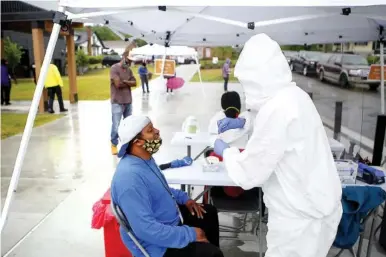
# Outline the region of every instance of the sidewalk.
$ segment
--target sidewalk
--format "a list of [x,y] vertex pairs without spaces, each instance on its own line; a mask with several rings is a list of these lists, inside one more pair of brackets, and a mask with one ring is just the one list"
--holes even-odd
[[[109,140],[111,121],[110,106],[109,101],[94,102],[90,101],[71,106],[69,114],[57,122],[34,129],[23,168],[18,191],[13,202],[9,219],[2,238],[2,256],[29,257],[104,257],[103,231],[91,229],[92,206],[103,194],[109,186],[118,159],[110,154],[110,144]],[[204,83],[205,95],[202,94],[200,83],[187,83],[173,95],[167,95],[157,79],[150,84],[151,95],[142,95],[142,90],[136,90],[133,94],[133,109],[135,114],[147,114],[152,120],[155,126],[160,129],[164,144],[156,156],[156,160],[171,160],[185,156],[186,148],[171,146],[170,141],[174,132],[179,131],[185,118],[190,115],[196,115],[202,130],[206,130],[210,119],[220,108],[220,99],[223,92],[221,83]],[[245,232],[236,240],[226,240],[221,242],[226,257],[242,257],[255,256],[258,250],[256,237]],[[20,135],[2,141],[2,201],[4,201],[20,141]],[[221,222],[237,222],[236,218],[221,215]],[[186,77],[192,72],[191,67],[182,67],[181,74]],[[242,91],[239,84],[229,84],[230,90]],[[192,150],[194,156],[203,149],[194,146]],[[385,256],[373,249],[373,257]],[[195,193],[201,189],[196,186]],[[34,230],[28,233],[35,226]]]

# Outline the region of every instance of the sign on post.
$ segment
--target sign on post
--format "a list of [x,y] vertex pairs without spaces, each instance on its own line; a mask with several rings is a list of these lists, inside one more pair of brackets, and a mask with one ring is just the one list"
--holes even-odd
[[[164,71],[163,75],[168,76],[174,76],[175,74],[175,67],[176,65],[175,60],[170,60],[166,59],[165,62]],[[156,75],[160,75],[162,70],[162,64],[163,60],[161,59],[156,59],[155,62],[155,73]]]
[[[370,71],[368,77],[369,80],[380,80],[381,78],[381,66],[376,64],[374,65],[375,64],[371,65]],[[386,66],[384,66],[384,77],[386,80]]]

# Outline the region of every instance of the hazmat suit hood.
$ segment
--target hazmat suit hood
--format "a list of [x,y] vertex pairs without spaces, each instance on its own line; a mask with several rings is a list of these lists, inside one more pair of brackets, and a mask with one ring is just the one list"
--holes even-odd
[[292,75],[287,61],[278,43],[265,34],[257,34],[249,39],[246,43],[235,66],[234,74],[238,79],[244,89],[246,100],[246,108],[257,112],[266,102],[280,91],[287,87],[296,85],[292,81]]
[[230,62],[231,62],[229,58],[226,59],[226,64],[230,64]]

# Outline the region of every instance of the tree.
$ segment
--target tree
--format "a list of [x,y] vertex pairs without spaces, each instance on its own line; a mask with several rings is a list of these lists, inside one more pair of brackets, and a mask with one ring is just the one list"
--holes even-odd
[[18,45],[18,44],[12,41],[11,40],[8,36],[4,41],[4,52],[5,58],[8,62],[8,66],[14,75],[14,70],[16,66],[20,63],[20,60],[22,56],[22,47]]
[[84,67],[88,66],[88,57],[84,51],[80,49],[76,53],[76,63],[80,74],[83,74],[84,68]]
[[112,30],[105,26],[94,26],[93,28],[92,26],[92,31],[96,32],[102,41],[114,41],[121,40],[120,37],[115,34]]

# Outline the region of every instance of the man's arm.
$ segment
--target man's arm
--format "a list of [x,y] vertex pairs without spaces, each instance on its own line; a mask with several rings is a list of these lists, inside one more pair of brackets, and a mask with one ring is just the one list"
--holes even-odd
[[175,198],[177,203],[181,205],[185,205],[188,200],[190,200],[190,199],[187,193],[181,190],[170,188],[171,192]]
[[125,80],[123,81],[124,85],[126,85],[128,87],[136,87],[137,85],[137,83],[135,77],[130,78],[129,80]]
[[131,70],[132,69],[129,69],[130,75],[128,80],[124,80],[123,82],[126,86],[131,87],[136,87],[137,85],[136,79],[135,78]]
[[122,85],[119,74],[115,69],[113,66],[110,70],[110,79],[113,81],[113,85],[118,89],[123,87],[123,83]]
[[151,206],[151,202],[145,185],[139,178],[134,185],[129,187],[118,199],[118,204],[127,218],[134,233],[139,239],[149,243],[168,248],[182,248],[195,241],[197,236],[194,228],[186,226],[172,226],[159,223],[155,218]]

